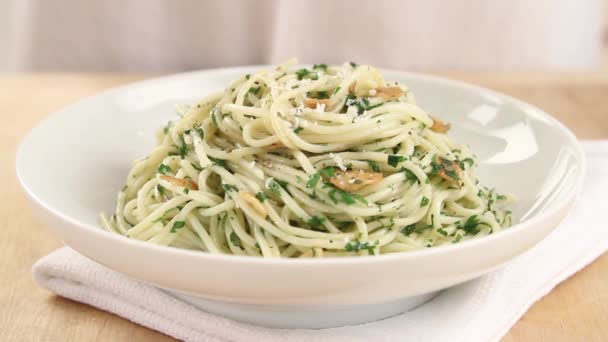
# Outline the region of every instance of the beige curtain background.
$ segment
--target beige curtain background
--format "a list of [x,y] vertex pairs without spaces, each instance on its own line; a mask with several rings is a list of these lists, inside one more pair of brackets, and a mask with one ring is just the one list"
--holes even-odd
[[5,13],[3,23],[7,27],[0,36],[0,48],[4,43],[4,69],[11,71],[54,71],[61,70],[84,71],[143,71],[166,72],[232,65],[275,63],[295,56],[305,63],[323,62],[338,63],[351,60],[393,68],[418,70],[439,69],[483,70],[488,69],[581,69],[596,67],[601,59],[602,41],[602,0],[517,0],[503,1],[481,0],[382,0],[366,1],[344,0],[229,0],[225,1],[165,0],[88,1],[74,0],[0,0],[0,11]]

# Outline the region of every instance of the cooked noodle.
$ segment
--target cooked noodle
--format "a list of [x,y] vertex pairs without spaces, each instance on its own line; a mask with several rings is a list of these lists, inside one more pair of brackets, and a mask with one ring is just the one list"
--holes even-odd
[[217,253],[271,257],[320,257],[377,254],[407,251],[461,241],[493,233],[511,225],[510,211],[502,209],[511,199],[479,185],[475,175],[476,159],[468,147],[454,143],[446,133],[450,126],[430,116],[415,104],[414,95],[404,85],[386,82],[381,74],[371,66],[348,64],[341,66],[316,65],[311,69],[291,69],[292,61],[275,68],[244,76],[231,83],[224,92],[208,96],[193,106],[179,108],[181,118],[159,131],[159,145],[146,157],[135,162],[123,190],[118,193],[116,213],[108,218],[102,214],[102,223],[107,230],[157,244]]

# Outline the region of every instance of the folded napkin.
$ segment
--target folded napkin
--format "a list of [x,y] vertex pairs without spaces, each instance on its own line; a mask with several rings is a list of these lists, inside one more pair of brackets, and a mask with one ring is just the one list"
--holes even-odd
[[33,268],[34,280],[41,286],[59,295],[109,311],[142,325],[186,341],[394,341],[495,341],[500,339],[534,302],[545,295],[555,286],[608,250],[608,228],[600,218],[606,208],[605,196],[608,191],[608,141],[583,142],[588,160],[588,173],[580,199],[564,222],[542,242],[498,271],[444,291],[431,301],[412,311],[380,321],[354,326],[317,330],[294,330],[265,328],[242,323],[207,313],[175,298],[161,290],[131,279],[96,263],[67,247],[58,250],[38,261]]

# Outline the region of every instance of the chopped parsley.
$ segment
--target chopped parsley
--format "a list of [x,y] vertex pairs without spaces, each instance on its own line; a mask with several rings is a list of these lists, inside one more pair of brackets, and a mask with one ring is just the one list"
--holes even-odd
[[[159,218],[153,221],[153,223],[160,222],[164,225],[165,224],[169,221],[168,214],[174,210],[177,209],[176,208],[172,208],[167,210],[159,217]],[[182,209],[177,208],[179,211],[180,210]]]
[[235,186],[231,184],[222,184],[222,186],[225,192],[232,191],[238,191],[238,188]]
[[448,236],[448,233],[442,228],[440,228],[436,231],[440,234],[444,236]]
[[214,107],[211,111],[211,115],[212,123],[216,128],[218,127],[217,118],[216,120],[216,115],[219,110],[217,107]]
[[346,191],[340,189],[334,188],[328,192],[328,195],[334,204],[338,204],[340,200],[348,205],[354,204],[358,201],[366,205],[368,204],[367,200],[363,196],[356,194],[352,194]]
[[175,221],[172,227],[171,232],[172,233],[176,233],[177,231],[185,226],[185,221]]
[[461,241],[463,237],[461,236],[463,235],[457,234],[455,238],[452,242],[453,243],[457,243]]
[[298,80],[301,80],[305,77],[310,74],[310,71],[306,69],[300,69],[295,72],[295,73],[297,76]]
[[183,193],[185,194],[189,194],[189,190],[190,191],[187,187],[183,189]]
[[424,207],[428,205],[429,204],[429,200],[428,198],[424,196],[421,201],[420,207]]
[[475,162],[474,161],[472,158],[466,158],[459,162],[459,163],[462,169],[464,169],[464,164],[468,164],[470,168],[471,167],[473,166]]
[[202,129],[200,124],[195,124],[193,128],[199,135],[201,139],[204,139],[205,133],[204,135],[204,130]]
[[261,88],[261,86],[257,86],[259,87],[253,87],[249,88],[248,93],[253,93],[251,94],[257,95],[259,91]]
[[330,96],[328,92],[326,91],[318,91],[314,92],[307,92],[307,97],[315,99],[328,99]]
[[227,167],[226,160],[216,158],[209,156],[208,158],[212,161],[219,166],[226,168]]
[[280,193],[280,191],[281,185],[274,179],[270,179],[268,183],[268,186],[271,190],[272,191],[276,193]]
[[327,167],[323,168],[314,174],[310,176],[310,177],[306,185],[307,188],[312,188],[316,187],[317,184],[321,177],[322,176],[324,176],[330,178],[334,176],[336,171],[335,167]]
[[362,250],[367,250],[368,254],[372,255],[376,246],[380,243],[379,242],[378,240],[372,243],[368,242],[362,243],[358,240],[354,240],[356,241],[349,241],[345,246],[346,251],[353,252],[358,252]]
[[344,203],[345,202],[347,204],[353,204],[356,202],[355,199],[352,194],[349,193],[345,191],[341,191],[340,194],[341,197]]
[[366,98],[362,98],[358,99],[356,96],[352,95],[348,95],[347,97],[346,104],[347,106],[351,106],[353,105],[357,107],[357,114],[361,114],[365,111],[373,109],[381,106],[385,103],[382,102],[374,105],[370,105],[369,100]]
[[251,76],[250,74],[246,74],[245,77],[246,80],[249,80]]
[[317,184],[320,179],[320,173],[318,172],[310,176],[310,177],[306,185],[307,188],[312,188],[316,187]]
[[355,68],[359,65],[357,63],[353,62],[349,62],[350,66],[354,68]]
[[299,134],[303,129],[302,127],[298,127],[294,129],[293,128],[293,132],[296,134]]
[[376,172],[380,172],[380,168],[376,162],[371,160],[367,160],[367,162],[371,169]]
[[400,163],[406,160],[406,157],[398,155],[389,155],[387,160],[388,164],[394,167],[395,167]]
[[231,244],[235,246],[240,248],[242,245],[241,241],[237,234],[235,232],[231,232],[230,236],[229,236]]
[[401,229],[401,233],[406,236],[407,236],[415,231],[416,228],[416,224],[411,224]]
[[325,218],[320,216],[311,216],[307,222],[313,229],[318,229],[316,230],[323,228],[323,223],[325,220]]
[[417,176],[410,170],[406,168],[402,168],[401,171],[404,172],[405,176],[405,181],[414,181],[419,183],[420,182]]
[[158,184],[156,187],[156,188],[158,192],[161,196],[164,195],[165,190],[166,190],[162,185]]
[[279,179],[275,179],[275,180],[281,187],[286,188],[288,184],[287,182]]
[[328,66],[325,64],[314,64],[312,69],[315,70],[321,70],[325,72],[327,71]]
[[337,168],[329,166],[331,167],[326,167],[320,170],[319,173],[324,176],[329,177],[333,177],[335,174],[336,169]]
[[337,89],[336,87],[332,94],[333,95],[337,93],[337,92],[342,88],[338,86]]
[[179,152],[181,159],[185,159],[187,155],[188,151],[188,147],[184,139],[184,135],[179,136],[181,140],[181,144],[179,148]]
[[458,228],[463,230],[468,234],[472,234],[472,235],[476,234],[480,232],[480,230],[477,226],[484,225],[488,226],[488,224],[481,222],[479,222],[479,218],[478,215],[471,215],[464,223],[464,224],[459,225]]
[[263,202],[267,199],[267,195],[264,192],[261,191],[259,192],[254,196],[261,202]]
[[337,189],[333,189],[328,192],[329,199],[330,198],[334,204],[338,204],[338,200],[335,196],[338,191],[341,191]]
[[173,172],[171,168],[170,167],[166,165],[161,163],[158,168],[156,172],[164,175],[168,173]]

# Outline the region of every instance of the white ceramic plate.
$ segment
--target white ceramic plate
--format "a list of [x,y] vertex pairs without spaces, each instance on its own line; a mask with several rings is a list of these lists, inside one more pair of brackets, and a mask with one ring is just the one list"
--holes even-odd
[[457,244],[406,253],[369,257],[297,260],[284,260],[215,255],[148,244],[104,231],[97,222],[99,211],[113,212],[116,193],[123,185],[132,160],[147,153],[154,145],[154,131],[175,116],[175,104],[191,103],[212,91],[222,90],[231,81],[260,67],[244,67],[196,72],[149,80],[117,88],[83,100],[54,114],[34,128],[24,140],[17,155],[17,172],[21,183],[38,212],[42,214],[51,228],[65,243],[81,253],[112,269],[165,289],[207,310],[252,323],[283,327],[324,327],[358,323],[385,317],[404,311],[428,299],[437,291],[474,278],[496,268],[532,247],[550,233],[568,212],[581,185],[584,172],[584,157],[575,137],[561,124],[539,109],[507,96],[474,86],[433,77],[384,70],[386,78],[404,83],[412,89],[421,107],[451,123],[453,128],[449,134],[457,141],[470,144],[479,158],[479,177],[483,184],[496,186],[498,190],[515,194],[519,200],[514,209],[515,226],[490,236]]

